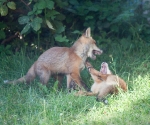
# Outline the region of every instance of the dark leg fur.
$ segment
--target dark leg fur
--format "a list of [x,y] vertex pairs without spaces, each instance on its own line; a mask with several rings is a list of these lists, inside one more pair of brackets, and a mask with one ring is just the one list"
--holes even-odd
[[35,78],[35,74],[31,74],[27,73],[25,77],[25,81],[27,84],[31,83],[34,79]]
[[79,90],[79,88],[76,83],[72,80],[71,81],[69,84],[69,87],[68,88],[70,93],[72,90]]
[[75,90],[77,89],[77,85],[76,84],[72,79],[69,85],[69,88]]
[[108,105],[108,103],[107,99],[103,98],[99,99],[100,98],[96,98],[96,101],[101,102],[102,102],[106,105]]
[[26,75],[25,76],[25,82],[28,84],[32,82],[36,76],[34,68],[34,63],[28,71]]
[[46,85],[48,82],[50,77],[50,73],[46,71],[43,71],[41,75],[40,76],[40,82],[44,85]]
[[37,75],[40,79],[40,82],[44,85],[46,85],[48,82],[51,74],[50,71],[49,71],[45,68],[43,67],[38,70],[37,71]]
[[51,76],[56,80],[58,80],[58,89],[62,88],[62,83],[64,76],[64,74],[58,74]]
[[80,77],[79,76],[79,75],[73,73],[70,75],[72,79],[80,88],[81,90],[82,87],[86,90],[88,91],[89,90],[85,83],[83,82],[82,81]]
[[105,98],[108,94],[112,94],[113,92],[111,91],[114,91],[114,86],[107,86],[106,88],[102,88],[104,89],[99,92],[96,100],[99,101],[103,102],[104,104],[108,104],[108,102]]
[[77,86],[77,85],[73,80],[70,75],[67,75],[67,87],[71,93],[71,89],[74,89],[75,90]]

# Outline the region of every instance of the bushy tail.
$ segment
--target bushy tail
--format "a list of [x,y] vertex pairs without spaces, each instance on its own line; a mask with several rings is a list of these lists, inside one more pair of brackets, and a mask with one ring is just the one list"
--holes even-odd
[[11,81],[7,80],[4,80],[4,83],[7,84],[11,84],[24,83],[22,82],[26,83],[29,83],[33,81],[36,75],[35,74],[34,67],[34,63],[28,71],[26,75],[16,80]]
[[7,84],[14,84],[26,82],[25,77],[25,76],[22,77],[16,80],[11,81],[7,80],[4,80],[4,83]]
[[125,93],[127,90],[127,86],[126,82],[122,79],[120,77],[119,82],[120,86],[124,91]]

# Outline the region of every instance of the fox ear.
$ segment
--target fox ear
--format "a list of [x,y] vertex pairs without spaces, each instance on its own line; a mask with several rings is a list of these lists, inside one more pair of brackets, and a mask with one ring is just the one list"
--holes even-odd
[[91,28],[90,27],[88,28],[87,29],[85,33],[85,37],[91,37]]

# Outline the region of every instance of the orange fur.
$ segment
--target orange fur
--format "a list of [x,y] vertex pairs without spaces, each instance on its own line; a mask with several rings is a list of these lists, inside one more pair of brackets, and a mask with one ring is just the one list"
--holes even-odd
[[[63,74],[67,75],[67,86],[69,89],[69,84],[70,80],[71,80],[75,81],[78,85],[80,87],[84,87],[87,91],[87,87],[85,83],[83,82],[82,81],[80,77],[80,72],[85,66],[85,62],[88,57],[94,59],[97,57],[93,54],[97,54],[98,52],[99,56],[102,52],[96,45],[96,44],[95,40],[91,37],[91,32],[89,27],[84,34],[74,43],[72,47],[68,48],[69,47],[54,47],[49,49],[42,54],[34,63],[28,71],[26,75],[23,77],[17,80],[12,81],[8,81],[5,83],[17,83],[24,82],[28,83],[32,82],[35,77],[37,76],[40,78],[40,82],[45,85],[46,84],[47,84],[51,75],[58,74]],[[93,52],[97,51],[96,52],[96,53]]]
[[109,94],[117,94],[118,92],[118,87],[122,89],[123,91],[127,91],[127,89],[126,82],[118,76],[117,75],[107,74],[103,74],[100,72],[94,69],[91,64],[87,62],[86,65],[87,69],[88,67],[89,73],[90,73],[93,80],[94,80],[94,84],[92,85],[91,90],[93,92],[80,92],[76,95],[82,95],[93,96],[97,95],[97,100],[100,100],[104,98]]

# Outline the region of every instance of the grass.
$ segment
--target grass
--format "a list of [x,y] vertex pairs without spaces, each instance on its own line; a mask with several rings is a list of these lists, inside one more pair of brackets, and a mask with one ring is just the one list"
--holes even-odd
[[[66,85],[64,83],[64,88],[60,91],[56,91],[54,87],[54,81],[50,79],[50,88],[41,85],[37,79],[30,85],[19,84],[17,85],[7,85],[3,84],[3,80],[8,79],[13,79],[18,78],[24,75],[33,62],[35,61],[37,57],[32,56],[32,58],[24,54],[26,52],[17,53],[14,55],[8,56],[0,55],[2,59],[0,63],[0,124],[3,125],[150,125],[150,54],[149,47],[143,47],[137,51],[129,50],[125,50],[120,47],[112,48],[106,53],[98,57],[96,61],[91,61],[96,69],[100,69],[100,64],[103,60],[109,62],[111,70],[116,74],[123,78],[128,84],[128,93],[121,93],[116,96],[112,96],[108,97],[109,105],[105,105],[95,100],[95,97],[90,97],[82,96],[78,97],[74,96],[74,90],[72,93],[68,93],[66,89]],[[87,84],[91,87],[92,81],[85,69],[82,73],[82,77]]]

